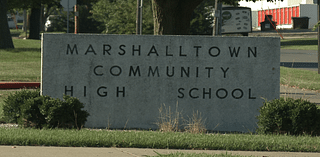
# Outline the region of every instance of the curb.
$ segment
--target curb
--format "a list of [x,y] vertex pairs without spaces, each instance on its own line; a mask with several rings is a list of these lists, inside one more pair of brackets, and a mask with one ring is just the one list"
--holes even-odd
[[29,88],[40,88],[40,83],[38,82],[0,82],[0,89],[14,89]]

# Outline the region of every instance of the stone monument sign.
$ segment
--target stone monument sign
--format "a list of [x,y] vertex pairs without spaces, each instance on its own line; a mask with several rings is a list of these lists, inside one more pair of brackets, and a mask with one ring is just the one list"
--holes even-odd
[[264,102],[263,98],[270,100],[279,97],[280,83],[280,39],[273,37],[222,37],[200,36],[164,36],[142,35],[96,35],[54,34],[42,34],[42,57],[41,90],[42,94],[60,98],[65,94],[79,98],[85,105],[85,109],[90,113],[85,127],[104,128],[111,124],[111,128],[129,128],[156,129],[159,115],[159,109],[161,105],[172,106],[172,112],[178,102],[178,109],[185,118],[191,117],[193,112],[199,111],[204,119],[208,130],[227,131],[240,131],[245,132],[249,130],[253,131],[257,126],[255,116],[259,114],[258,109]]

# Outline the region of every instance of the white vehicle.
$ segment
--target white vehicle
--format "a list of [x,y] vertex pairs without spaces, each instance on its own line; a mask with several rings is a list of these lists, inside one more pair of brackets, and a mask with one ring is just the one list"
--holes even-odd
[[49,31],[47,32],[53,31],[53,23],[60,19],[60,16],[58,15],[49,15],[47,18],[45,25],[45,31]]
[[15,24],[12,18],[10,17],[7,18],[8,22],[8,25],[10,29],[12,29],[16,28]]

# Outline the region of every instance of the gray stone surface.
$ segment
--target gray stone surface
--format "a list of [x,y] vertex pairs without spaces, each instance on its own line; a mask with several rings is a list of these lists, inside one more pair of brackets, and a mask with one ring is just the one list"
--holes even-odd
[[316,152],[285,152],[263,151],[243,151],[221,150],[188,150],[168,149],[130,148],[121,148],[113,147],[109,148],[103,147],[56,147],[34,146],[0,146],[1,156],[8,157],[76,157],[86,157],[90,156],[99,157],[136,157],[157,156],[157,153],[162,154],[169,154],[178,152],[185,153],[195,153],[200,154],[198,153],[215,154],[226,154],[236,156],[256,156],[279,157],[319,157],[320,153]]
[[226,37],[196,36],[147,36],[125,35],[85,35],[63,34],[42,34],[42,75],[41,90],[43,95],[61,98],[64,93],[78,98],[85,104],[85,108],[90,114],[85,127],[105,128],[109,125],[113,128],[131,128],[156,129],[161,103],[171,107],[171,111],[176,111],[175,107],[178,103],[177,111],[181,112],[185,120],[192,116],[193,112],[199,111],[204,119],[208,130],[225,131],[240,131],[245,132],[249,130],[253,131],[257,125],[255,117],[258,113],[258,109],[262,104],[263,98],[270,99],[278,98],[280,89],[279,83],[280,71],[279,65],[280,59],[280,39],[275,37]]

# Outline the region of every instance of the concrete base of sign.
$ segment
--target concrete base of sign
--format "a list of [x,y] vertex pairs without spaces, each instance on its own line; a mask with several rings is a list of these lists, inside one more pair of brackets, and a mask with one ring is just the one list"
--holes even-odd
[[85,108],[90,114],[85,127],[104,128],[109,127],[114,128],[127,128],[156,129],[159,118],[159,109],[163,103],[174,112],[177,103],[179,111],[186,120],[195,112],[200,112],[208,130],[223,131],[238,131],[243,132],[254,131],[257,126],[255,116],[259,114],[258,109],[264,102],[263,98],[270,100],[279,97],[280,82],[280,39],[272,37],[228,37],[182,36],[148,36],[126,35],[85,35],[63,34],[42,34],[42,74],[41,91],[43,95],[61,98],[64,93],[78,98],[85,104]]

